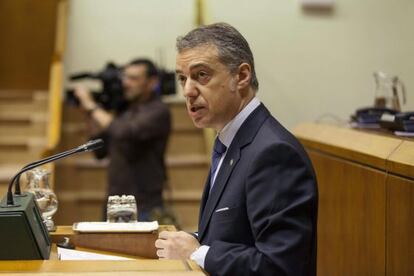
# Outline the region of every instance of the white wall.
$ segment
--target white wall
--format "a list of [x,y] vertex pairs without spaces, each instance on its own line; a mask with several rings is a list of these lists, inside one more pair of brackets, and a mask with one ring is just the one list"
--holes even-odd
[[[206,0],[209,22],[224,21],[236,26],[249,42],[254,53],[260,85],[259,96],[281,122],[291,128],[300,121],[315,120],[324,114],[332,114],[345,120],[357,107],[372,105],[375,89],[372,74],[375,70],[396,74],[405,82],[408,94],[408,104],[402,108],[414,111],[414,1],[410,0],[336,0],[333,13],[329,15],[307,13],[302,11],[298,0],[260,0],[256,1],[240,0]],[[66,71],[71,72],[88,69],[100,69],[108,59],[123,63],[136,56],[146,55],[159,61],[157,50],[162,48],[164,55],[164,64],[170,69],[174,69],[175,57],[175,36],[184,34],[193,27],[194,17],[194,0],[155,0],[149,1],[127,0],[72,0],[69,27],[69,38],[66,59]]]
[[159,65],[167,66],[171,71],[175,65],[175,45],[176,37],[183,34],[193,26],[194,20],[194,9],[192,1],[184,0],[165,1],[161,0],[142,1],[138,0],[70,0],[67,47],[65,57],[65,69],[67,74],[87,70],[99,70],[103,68],[107,61],[111,60],[123,65],[135,57],[148,57],[152,59]]
[[414,110],[414,0],[398,0],[394,1],[384,0],[336,0],[332,15],[318,15],[303,12],[298,0],[270,0],[250,1],[212,0],[208,7],[211,22],[224,21],[235,26],[246,36],[254,53],[260,87],[258,95],[280,121],[291,127],[301,121],[317,119],[324,114],[332,114],[346,120],[357,107],[372,105],[375,89],[372,71],[379,70],[398,75],[405,83],[408,91],[408,103],[403,109]]

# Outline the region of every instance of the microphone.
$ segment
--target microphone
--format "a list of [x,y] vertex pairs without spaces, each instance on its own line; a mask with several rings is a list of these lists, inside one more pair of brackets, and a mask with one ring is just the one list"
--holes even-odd
[[103,139],[95,139],[97,140],[92,140],[76,148],[60,153],[45,158],[31,163],[23,167],[12,179],[8,187],[7,198],[7,206],[13,206],[14,204],[12,189],[13,183],[17,182],[16,183],[16,194],[20,196],[20,189],[19,178],[21,174],[27,171],[37,167],[66,157],[77,153],[84,152],[92,151],[101,148],[104,144]]
[[[93,151],[100,148],[104,145],[104,143],[102,139],[94,139],[96,140],[91,140],[87,142],[87,143],[77,147],[77,148],[66,151],[41,160],[30,163],[21,169],[22,170],[28,168],[29,166],[33,166],[39,164],[39,166],[45,163],[41,163],[47,161],[45,160],[53,159],[47,162],[51,162],[58,159],[63,158],[67,156],[75,153],[82,152]],[[15,195],[21,195],[20,184],[20,175],[24,172],[19,172],[17,176],[13,177],[16,178],[11,182],[16,182],[15,185]]]
[[103,147],[104,143],[102,139],[96,139],[94,140],[88,141],[87,143],[78,147],[79,149],[83,149],[81,150],[87,152],[89,151],[93,151]]
[[34,196],[32,193],[25,193],[24,195],[13,198],[12,189],[13,184],[16,183],[16,189],[18,185],[19,176],[23,173],[34,168],[53,161],[58,160],[77,153],[95,150],[103,146],[103,139],[96,139],[88,142],[78,147],[31,163],[23,167],[13,178],[9,185],[7,195],[0,203],[0,243],[2,248],[0,251],[0,260],[21,260],[48,259],[50,255],[51,243],[47,229],[45,225]]

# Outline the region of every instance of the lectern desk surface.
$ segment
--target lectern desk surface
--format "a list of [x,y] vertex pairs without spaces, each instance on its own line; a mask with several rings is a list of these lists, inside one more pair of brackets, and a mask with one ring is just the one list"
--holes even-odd
[[[98,275],[102,276],[111,275],[146,275],[205,275],[200,267],[192,261],[172,260],[159,260],[151,257],[147,257],[134,254],[127,254],[122,251],[120,255],[136,258],[135,260],[121,261],[84,261],[63,261],[57,260],[56,253],[56,247],[53,246],[50,260],[8,261],[0,261],[0,273],[7,273],[7,275],[21,275],[22,273],[35,274],[42,273],[42,275],[66,275],[63,273],[75,273],[78,275]],[[83,248],[89,248],[85,241],[91,234],[86,235],[73,232],[70,226],[58,226],[56,232],[51,234],[51,241],[56,242],[64,236],[74,240],[75,246],[78,246],[77,241],[81,242]],[[119,234],[117,239],[116,234],[108,235],[103,234],[101,239],[112,242],[109,245],[110,250],[98,250],[94,247],[95,239],[97,234],[93,234],[91,239],[93,252],[116,254],[112,249],[117,247],[117,240],[122,246],[123,242],[123,234]],[[138,238],[144,248],[135,252],[141,253],[144,252],[144,255],[151,256],[154,249],[147,244],[156,237],[158,233],[149,233]],[[175,226],[160,226],[160,230],[176,231]],[[131,240],[131,233],[124,237]],[[150,253],[144,251],[147,249]]]

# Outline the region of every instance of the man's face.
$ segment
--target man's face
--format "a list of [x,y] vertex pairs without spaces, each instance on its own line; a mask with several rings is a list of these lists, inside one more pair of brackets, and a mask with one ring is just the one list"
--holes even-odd
[[188,113],[196,127],[205,128],[213,128],[219,131],[231,120],[233,119],[240,110],[242,104],[241,99],[235,84],[235,77],[232,76],[226,66],[219,61],[216,47],[211,45],[206,46],[201,46],[181,52],[177,55],[176,66],[177,75],[179,82],[183,89],[187,107]]
[[125,98],[129,101],[133,101],[139,96],[151,92],[153,87],[152,87],[150,79],[147,76],[147,70],[145,65],[128,65],[124,70],[122,80],[124,91]]

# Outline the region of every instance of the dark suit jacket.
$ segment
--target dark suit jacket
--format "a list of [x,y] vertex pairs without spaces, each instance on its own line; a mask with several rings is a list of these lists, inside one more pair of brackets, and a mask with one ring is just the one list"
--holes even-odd
[[262,103],[258,108],[254,110],[242,125],[228,149],[210,195],[205,188],[201,205],[198,237],[201,244],[210,246],[205,261],[205,270],[213,275],[286,275],[299,276],[316,274],[316,233],[317,211],[317,186],[314,172],[310,161],[302,146],[287,130],[274,119]]

